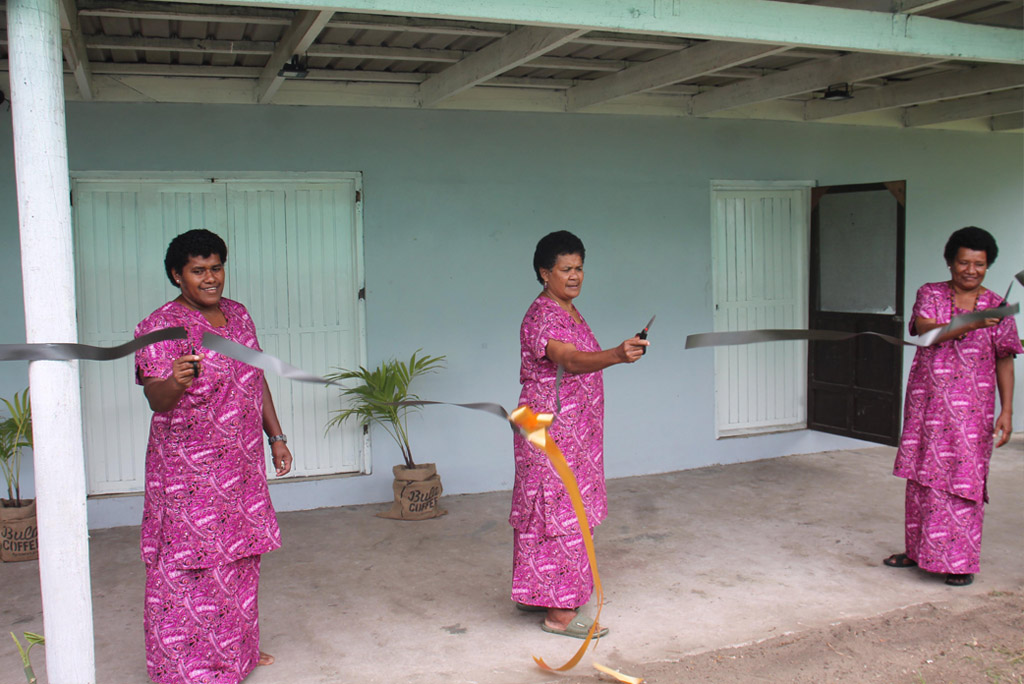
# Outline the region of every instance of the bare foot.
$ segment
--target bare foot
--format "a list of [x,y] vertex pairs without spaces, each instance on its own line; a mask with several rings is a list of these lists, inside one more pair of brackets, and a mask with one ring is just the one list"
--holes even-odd
[[577,611],[573,609],[548,608],[545,624],[552,629],[565,630],[570,622],[576,617]]
[[259,654],[258,665],[261,666],[267,666],[271,665],[275,662],[275,658],[271,655],[260,650]]

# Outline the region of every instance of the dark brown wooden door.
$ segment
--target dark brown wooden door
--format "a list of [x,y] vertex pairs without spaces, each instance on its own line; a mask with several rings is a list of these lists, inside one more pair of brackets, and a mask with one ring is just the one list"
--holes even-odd
[[[903,310],[904,269],[905,181],[822,187],[812,189],[810,295],[809,322],[811,328],[855,332],[875,331],[902,338],[904,325]],[[808,428],[891,445],[897,444],[900,430],[903,349],[869,335],[844,342],[810,342],[808,349]]]

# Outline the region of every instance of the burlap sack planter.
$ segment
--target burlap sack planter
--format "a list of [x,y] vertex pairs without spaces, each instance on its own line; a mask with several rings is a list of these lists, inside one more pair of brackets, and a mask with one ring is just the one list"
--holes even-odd
[[443,516],[447,511],[438,507],[439,499],[443,490],[440,478],[437,474],[435,464],[424,464],[411,469],[404,466],[394,466],[393,471],[395,479],[393,483],[394,501],[390,509],[376,514],[378,517],[405,520],[423,520]]
[[36,560],[38,556],[38,532],[36,520],[36,503],[34,499],[29,500],[23,499],[20,507],[11,507],[11,501],[4,499],[0,499],[0,561],[7,562]]

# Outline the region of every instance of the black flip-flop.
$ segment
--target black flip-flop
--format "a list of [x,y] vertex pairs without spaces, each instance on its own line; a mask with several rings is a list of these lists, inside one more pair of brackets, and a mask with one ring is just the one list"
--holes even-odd
[[974,575],[969,573],[967,574],[962,574],[948,573],[945,582],[946,584],[951,586],[960,587],[967,586],[973,583],[974,579]]
[[894,554],[883,560],[883,564],[889,567],[900,568],[908,568],[918,566],[917,562],[911,559],[904,553],[900,553],[898,554]]

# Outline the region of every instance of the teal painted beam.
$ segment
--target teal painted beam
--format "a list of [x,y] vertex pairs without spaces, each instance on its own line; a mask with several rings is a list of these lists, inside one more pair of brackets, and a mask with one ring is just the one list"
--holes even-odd
[[198,4],[207,4],[291,8],[424,17],[623,32],[739,42],[745,42],[1001,63],[1024,63],[1024,32],[1016,29],[975,25],[914,15],[868,11],[763,0],[277,0],[198,0]]

